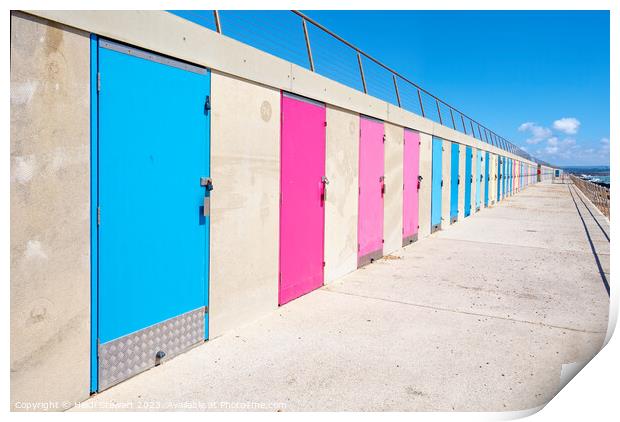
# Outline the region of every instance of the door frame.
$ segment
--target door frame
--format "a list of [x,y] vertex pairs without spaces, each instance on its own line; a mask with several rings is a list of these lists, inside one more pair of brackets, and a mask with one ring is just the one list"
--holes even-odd
[[98,230],[97,217],[98,195],[98,143],[99,124],[98,101],[98,36],[91,33],[90,38],[90,258],[91,280],[90,315],[91,319],[90,358],[90,393],[95,393],[98,389],[98,286],[99,257],[98,250]]
[[[281,304],[282,280],[282,237],[282,210],[283,204],[282,200],[283,184],[282,172],[283,152],[283,144],[282,139],[284,111],[283,102],[285,97],[323,108],[325,110],[324,143],[323,149],[324,149],[322,174],[326,177],[327,159],[327,133],[326,129],[327,121],[327,104],[320,101],[284,90],[280,90],[279,94],[280,108],[279,147],[279,189],[279,196],[278,211],[279,215],[278,230],[278,288],[277,297],[278,307],[283,306],[321,287],[319,287],[285,302]],[[326,200],[324,200],[322,208],[323,217],[321,231],[322,235],[321,248],[321,252],[323,263],[321,270],[321,286],[325,286],[325,242],[326,212]]]
[[[90,33],[90,40],[90,145],[90,250],[90,322],[90,394],[99,392],[98,350],[99,326],[99,219],[98,211],[99,199],[99,57],[100,41],[109,39]],[[173,61],[178,67],[186,70],[190,67],[201,67],[206,69],[210,85],[210,69],[202,66],[188,63],[156,53],[150,52],[139,47],[127,45],[138,52],[145,53],[143,59],[170,65]],[[206,253],[204,270],[205,274],[205,290],[203,300],[206,311],[209,305],[210,261],[210,217],[205,220],[206,240]],[[208,177],[211,177],[211,114],[207,109],[207,127],[206,131],[209,141],[207,163],[209,173]],[[208,310],[204,316],[205,331],[204,340],[208,340],[208,321],[209,315]],[[114,44],[119,42],[110,39]]]

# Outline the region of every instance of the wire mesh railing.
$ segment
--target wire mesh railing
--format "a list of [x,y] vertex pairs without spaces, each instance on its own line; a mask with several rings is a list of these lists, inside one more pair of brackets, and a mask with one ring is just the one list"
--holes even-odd
[[207,11],[189,10],[187,11],[172,11],[172,13],[296,64],[355,89],[376,97],[445,126],[466,134],[503,150],[544,165],[548,164],[536,159],[527,152],[453,106],[442,100],[406,77],[381,62],[328,29],[318,22],[298,11],[268,11],[254,12],[250,15],[244,11]]

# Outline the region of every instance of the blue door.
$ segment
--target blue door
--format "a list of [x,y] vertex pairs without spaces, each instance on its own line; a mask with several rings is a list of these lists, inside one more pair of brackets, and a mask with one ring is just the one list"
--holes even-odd
[[483,155],[481,150],[477,150],[476,161],[476,197],[475,201],[476,211],[479,211],[481,204],[481,193],[482,171],[482,159]]
[[512,195],[513,191],[512,192],[513,186],[513,161],[512,159],[508,159],[508,177],[509,175],[508,182],[508,191],[509,195]]
[[489,202],[489,193],[490,171],[490,159],[489,152],[485,152],[485,175],[484,188],[485,186],[484,193],[485,191],[484,200],[484,206],[488,208]]
[[469,146],[466,147],[465,164],[465,186],[464,209],[464,216],[467,217],[471,214],[471,188],[473,180],[472,171],[472,148]]
[[209,106],[210,74],[208,70],[113,42],[99,40],[98,65],[100,88],[98,95],[98,347],[98,390],[102,390],[183,351],[207,338],[208,270],[210,170]]
[[502,184],[502,199],[506,197],[507,193],[507,179],[508,181],[507,174],[507,158],[503,156],[502,163],[503,161],[502,168],[502,173],[503,177]]
[[441,229],[442,192],[443,183],[442,176],[442,157],[443,143],[442,139],[433,136],[432,151],[432,166],[431,199],[431,233],[437,230]]
[[497,197],[496,199],[499,204],[499,202],[501,197],[502,187],[502,157],[498,155],[497,162],[497,182],[496,180],[497,186]]
[[458,193],[460,181],[459,176],[459,143],[451,143],[451,171],[450,212],[450,223],[454,223],[458,218]]

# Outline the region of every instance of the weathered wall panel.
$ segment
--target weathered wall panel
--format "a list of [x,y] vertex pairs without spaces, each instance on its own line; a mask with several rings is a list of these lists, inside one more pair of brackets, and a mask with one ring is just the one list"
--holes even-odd
[[358,177],[359,155],[359,114],[333,107],[327,106],[326,175],[329,181],[325,213],[325,284],[333,281],[356,269],[357,265]]
[[442,190],[442,210],[441,214],[442,224],[442,228],[447,228],[450,224],[450,208],[451,200],[450,202],[451,184],[451,142],[443,139],[442,164],[442,179],[443,183]]
[[489,184],[489,206],[496,204],[497,192],[497,156],[491,153],[489,156],[489,173],[490,177]]
[[88,398],[90,377],[90,122],[90,43],[88,34],[73,30],[26,15],[13,13],[11,19],[11,294],[11,402],[57,402],[61,410],[65,403]]
[[212,72],[212,175],[215,189],[212,194],[211,207],[211,238],[209,328],[210,338],[216,337],[233,328],[256,319],[267,312],[277,307],[278,289],[279,204],[280,108],[280,95],[279,91],[218,73]]
[[471,203],[471,214],[469,215],[474,215],[476,212],[476,204],[477,184],[478,186],[477,180],[479,177],[477,162],[478,154],[478,148],[472,148],[472,156],[467,158],[471,160],[471,169],[472,173],[471,182],[471,197],[470,195],[471,200],[470,205]]
[[384,197],[384,254],[388,254],[402,247],[402,226],[403,218],[402,214],[403,206],[403,148],[404,130],[402,127],[387,123],[385,123],[385,177],[386,191]]
[[431,209],[432,165],[432,136],[424,133],[420,133],[420,174],[422,178],[420,185],[419,198],[419,238],[421,239],[430,235],[431,221]]

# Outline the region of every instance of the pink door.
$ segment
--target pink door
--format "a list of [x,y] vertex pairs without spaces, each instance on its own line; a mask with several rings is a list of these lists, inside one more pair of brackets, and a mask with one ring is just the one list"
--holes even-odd
[[383,122],[369,118],[361,117],[360,122],[359,178],[358,232],[358,268],[383,256],[383,218],[384,170],[384,127]]
[[325,130],[326,114],[325,105],[283,92],[281,102],[281,176],[280,233],[280,262],[279,305],[284,304],[323,285],[324,205],[325,143],[326,139]]
[[404,135],[404,152],[403,175],[403,246],[413,242],[417,240],[418,226],[418,187],[419,165],[419,148],[420,138],[419,133],[405,128]]

